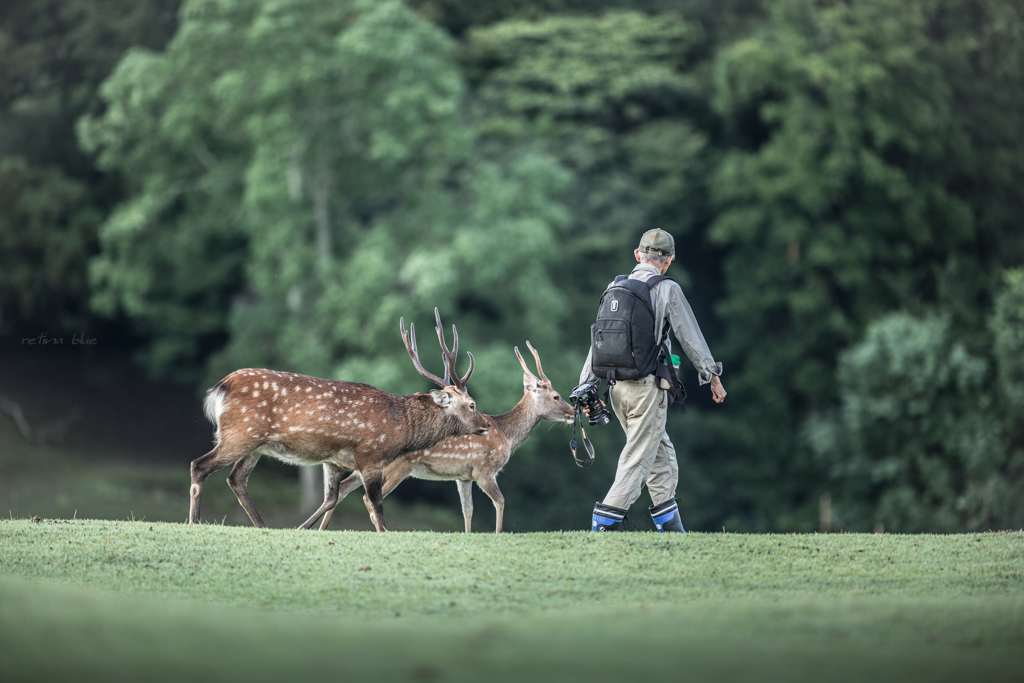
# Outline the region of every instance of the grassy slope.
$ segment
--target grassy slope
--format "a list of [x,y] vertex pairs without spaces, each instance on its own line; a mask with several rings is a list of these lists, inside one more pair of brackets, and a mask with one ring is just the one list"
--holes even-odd
[[[0,668],[14,680],[60,677],[126,679],[159,673],[168,680],[230,672],[257,681],[304,675],[373,675],[376,680],[470,680],[530,677],[551,680],[622,680],[642,677],[789,680],[830,678],[840,680],[1020,680],[1024,672],[1024,533],[949,536],[799,536],[611,534],[564,533],[507,535],[325,533],[121,522],[45,522],[0,521],[0,573],[50,582],[0,579]],[[56,586],[55,582],[102,590],[101,594]]]

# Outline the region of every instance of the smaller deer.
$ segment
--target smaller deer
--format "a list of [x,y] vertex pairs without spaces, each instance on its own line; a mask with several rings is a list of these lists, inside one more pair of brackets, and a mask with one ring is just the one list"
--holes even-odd
[[260,369],[243,369],[230,374],[209,390],[203,406],[208,417],[217,427],[215,449],[192,462],[190,524],[200,523],[200,499],[204,482],[212,472],[233,464],[228,483],[256,528],[265,526],[247,492],[247,479],[263,454],[296,465],[321,465],[330,472],[353,471],[367,491],[363,498],[377,531],[387,531],[383,513],[383,470],[396,458],[412,450],[428,448],[449,437],[467,434],[486,434],[491,424],[477,411],[475,401],[464,388],[473,370],[473,355],[466,375],[459,378],[455,371],[459,338],[453,325],[453,351],[446,347],[439,313],[435,307],[436,331],[444,354],[445,380],[425,371],[419,360],[413,324],[407,336],[403,319],[399,324],[407,351],[420,374],[442,388],[423,395],[397,396],[364,384],[337,381]]
[[[433,480],[456,480],[464,516],[466,533],[470,533],[473,512],[472,485],[474,480],[493,502],[496,512],[496,533],[502,532],[504,499],[495,479],[508,462],[512,454],[526,439],[542,420],[572,424],[574,409],[561,398],[543,372],[538,353],[527,340],[527,346],[535,358],[539,378],[530,371],[517,346],[515,351],[524,371],[524,396],[510,412],[495,416],[484,415],[491,427],[486,435],[469,435],[449,438],[431,447],[411,452],[391,462],[384,470],[383,496],[386,496],[408,477]],[[336,506],[346,495],[361,485],[360,477],[352,475],[343,480],[325,465],[325,490],[330,498],[337,501],[324,515],[320,530],[325,530]],[[320,515],[315,515],[299,528],[310,528]]]

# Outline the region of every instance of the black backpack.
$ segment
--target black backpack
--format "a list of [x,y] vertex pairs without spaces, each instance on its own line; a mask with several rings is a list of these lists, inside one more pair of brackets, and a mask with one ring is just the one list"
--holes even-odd
[[653,374],[666,381],[672,388],[669,392],[670,403],[678,402],[685,413],[685,392],[667,357],[666,341],[668,334],[667,323],[660,339],[655,338],[655,312],[650,292],[659,282],[673,279],[660,275],[652,277],[645,282],[620,274],[601,296],[597,320],[591,327],[592,369],[595,375],[610,381],[640,379]]
[[611,380],[633,380],[645,377],[654,373],[659,359],[659,351],[663,340],[655,339],[655,312],[649,290],[662,281],[672,279],[665,276],[654,276],[645,282],[620,274],[601,296],[597,320],[591,328],[592,354],[592,369],[596,376]]

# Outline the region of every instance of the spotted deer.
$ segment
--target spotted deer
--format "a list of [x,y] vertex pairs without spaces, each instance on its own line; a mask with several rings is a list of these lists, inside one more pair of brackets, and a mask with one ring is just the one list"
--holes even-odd
[[[466,533],[470,533],[473,510],[472,485],[474,481],[490,498],[496,510],[496,533],[502,532],[504,499],[495,479],[508,462],[512,454],[526,439],[542,420],[572,424],[574,409],[561,398],[543,372],[538,352],[527,342],[528,347],[534,357],[540,377],[533,375],[516,346],[515,352],[523,368],[524,396],[512,410],[502,415],[484,416],[491,427],[486,435],[467,435],[451,437],[435,445],[408,453],[392,461],[384,470],[383,496],[386,496],[408,477],[435,480],[456,480],[464,516]],[[326,499],[321,510],[325,510],[320,530],[326,529],[336,506],[346,495],[361,485],[360,477],[352,475],[341,481],[340,473],[325,465],[324,472]],[[310,528],[319,517],[319,511],[299,528]]]
[[442,389],[400,397],[363,384],[330,380],[262,369],[241,369],[227,376],[208,391],[204,404],[206,416],[216,425],[215,449],[192,462],[190,524],[200,522],[200,499],[204,481],[212,473],[228,465],[234,465],[227,481],[254,525],[266,527],[247,492],[247,479],[260,458],[265,455],[296,465],[322,465],[331,472],[352,471],[365,487],[364,500],[377,531],[386,531],[382,491],[385,469],[394,459],[407,452],[429,448],[449,437],[471,434],[486,435],[491,425],[464,388],[475,366],[471,352],[469,371],[460,379],[454,370],[458,352],[458,333],[453,325],[453,349],[447,350],[439,313],[435,308],[436,328],[445,363],[445,380],[426,371],[419,361],[414,324],[407,335],[403,318],[399,323],[405,347],[419,373]]

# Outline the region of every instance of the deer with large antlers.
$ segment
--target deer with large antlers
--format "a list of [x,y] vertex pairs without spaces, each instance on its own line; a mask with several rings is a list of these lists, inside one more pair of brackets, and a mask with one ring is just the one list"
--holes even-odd
[[[383,496],[386,496],[408,477],[435,480],[456,480],[462,506],[466,533],[470,533],[473,512],[472,487],[474,481],[489,496],[496,510],[496,533],[501,533],[503,524],[504,498],[495,478],[508,462],[512,454],[526,439],[542,420],[572,424],[574,409],[560,397],[544,374],[538,353],[528,341],[527,345],[534,357],[540,378],[531,372],[516,346],[515,351],[523,369],[524,396],[512,410],[502,415],[484,416],[491,427],[486,435],[466,435],[449,438],[435,445],[408,453],[392,461],[384,470]],[[325,530],[336,506],[348,493],[362,485],[358,476],[352,475],[342,480],[339,472],[324,467],[326,499],[321,510],[326,510],[319,529]],[[310,528],[319,517],[319,511],[299,528]]]
[[243,369],[230,374],[209,390],[203,406],[207,416],[217,427],[215,449],[192,462],[190,524],[200,522],[200,499],[204,481],[212,473],[228,465],[234,465],[227,481],[256,528],[265,525],[247,493],[247,479],[258,461],[264,454],[297,465],[322,465],[330,471],[353,471],[365,488],[364,501],[377,530],[386,531],[382,492],[385,468],[403,453],[428,448],[449,437],[470,434],[485,435],[491,426],[464,388],[475,364],[471,352],[469,371],[460,379],[455,370],[459,338],[453,325],[453,349],[448,351],[439,314],[435,307],[436,331],[444,354],[445,380],[426,371],[420,363],[413,324],[407,335],[403,318],[399,323],[407,351],[419,373],[442,389],[399,397],[367,385],[259,369]]

